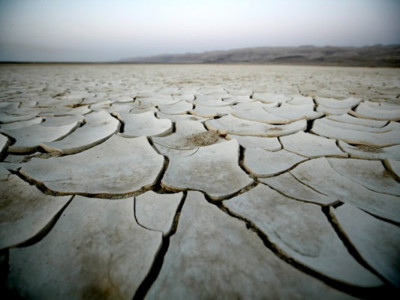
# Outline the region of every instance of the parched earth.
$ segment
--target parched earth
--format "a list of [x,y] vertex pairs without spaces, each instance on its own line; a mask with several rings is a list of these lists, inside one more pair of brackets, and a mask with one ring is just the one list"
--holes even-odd
[[0,66],[0,264],[1,294],[11,298],[44,299],[204,299],[225,298],[265,299],[398,298],[400,284],[400,71],[396,69],[231,65],[4,65]]

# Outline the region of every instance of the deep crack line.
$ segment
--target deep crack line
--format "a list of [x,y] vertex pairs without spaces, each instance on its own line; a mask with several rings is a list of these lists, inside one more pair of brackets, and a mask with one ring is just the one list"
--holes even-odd
[[391,283],[373,268],[365,261],[343,231],[342,230],[339,223],[334,216],[332,212],[332,207],[336,208],[344,204],[339,202],[340,205],[329,207],[330,206],[322,207],[321,209],[323,213],[326,217],[328,221],[335,231],[337,236],[342,242],[352,257],[361,265],[366,269],[375,275],[381,280],[388,285],[391,285]]
[[122,118],[118,112],[114,112],[110,113],[110,115],[119,121],[119,125],[116,131],[117,132],[122,134],[123,133],[124,133],[125,126],[125,122]]
[[47,195],[58,196],[72,196],[76,195],[83,196],[88,198],[113,199],[124,199],[140,195],[150,190],[153,190],[157,188],[157,185],[161,179],[160,176],[162,176],[161,171],[154,184],[150,186],[141,188],[137,190],[125,193],[118,194],[114,193],[97,193],[75,192],[62,192],[53,190],[49,188],[42,182],[37,180],[25,173],[19,171],[9,170],[11,174],[13,174],[19,177],[23,180],[31,185],[35,185],[41,192]]
[[156,179],[155,183],[150,190],[152,190],[155,192],[159,193],[163,193],[174,192],[164,188],[162,184],[162,179],[164,178],[165,174],[167,171],[170,161],[169,157],[166,155],[161,154],[161,153],[157,148],[154,141],[153,141],[151,137],[147,137],[147,139],[149,143],[156,153],[163,156],[164,158],[163,166]]
[[245,154],[246,148],[239,144],[238,162],[238,164],[242,171],[245,172],[255,183],[257,180],[257,176],[253,174],[246,168],[245,163]]
[[158,276],[161,271],[163,264],[165,256],[167,253],[170,243],[170,238],[176,233],[178,226],[181,212],[185,201],[187,196],[187,192],[184,192],[182,199],[178,207],[176,214],[175,213],[173,224],[170,231],[165,235],[163,236],[161,245],[159,250],[156,254],[152,265],[147,275],[139,286],[134,295],[132,300],[144,299],[146,295],[158,277]]
[[271,242],[267,235],[254,224],[251,220],[236,214],[231,211],[221,202],[217,202],[217,203],[210,201],[206,198],[210,204],[216,205],[220,209],[229,216],[239,220],[245,223],[246,228],[255,232],[262,241],[266,248],[274,253],[279,258],[300,271],[315,278],[320,280],[330,286],[345,293],[349,294],[355,297],[359,297],[365,299],[376,299],[379,297],[389,297],[391,299],[390,295],[397,293],[396,289],[388,285],[376,288],[366,288],[351,286],[332,279],[304,265],[283,253],[278,246]]
[[314,204],[323,207],[332,205],[330,206],[332,206],[336,207],[341,206],[337,204],[343,203],[338,200],[330,204],[323,204],[319,202],[316,202],[308,200],[303,200],[286,194],[282,191],[277,188],[273,187],[274,186],[267,184],[269,183],[260,182],[259,184],[265,185],[266,186],[280,194],[290,199],[304,203],[309,204]]
[[50,233],[63,213],[68,207],[73,200],[75,196],[71,196],[71,197],[67,202],[54,216],[41,230],[32,237],[25,241],[14,246],[9,248],[15,248],[28,247],[40,242],[42,240]]

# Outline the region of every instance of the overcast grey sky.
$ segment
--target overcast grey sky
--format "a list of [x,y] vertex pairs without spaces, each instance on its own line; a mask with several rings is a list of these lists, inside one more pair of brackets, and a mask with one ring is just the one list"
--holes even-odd
[[225,50],[235,48],[265,46],[331,45],[344,46],[358,46],[378,44],[400,44],[400,0],[224,0],[108,0],[0,0],[0,61],[102,61],[117,60],[121,58],[169,53],[200,52],[210,50]]

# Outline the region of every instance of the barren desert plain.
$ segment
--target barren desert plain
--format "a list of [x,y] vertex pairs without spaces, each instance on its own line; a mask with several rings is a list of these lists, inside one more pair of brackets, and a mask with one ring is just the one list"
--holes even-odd
[[326,299],[400,299],[400,69],[302,66],[251,65],[71,64],[2,64],[0,70],[0,274],[2,299]]

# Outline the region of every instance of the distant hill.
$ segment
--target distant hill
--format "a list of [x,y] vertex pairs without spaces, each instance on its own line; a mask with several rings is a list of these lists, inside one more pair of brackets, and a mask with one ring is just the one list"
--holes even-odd
[[209,63],[213,64],[236,63],[263,64],[285,64],[308,65],[354,66],[383,67],[400,67],[400,45],[372,45],[374,46],[354,47],[341,47],[331,46],[319,47],[311,46],[289,47],[264,47],[236,49],[224,51],[210,51],[199,53],[171,54],[166,54],[154,56],[130,58],[120,60],[119,62],[146,63]]

